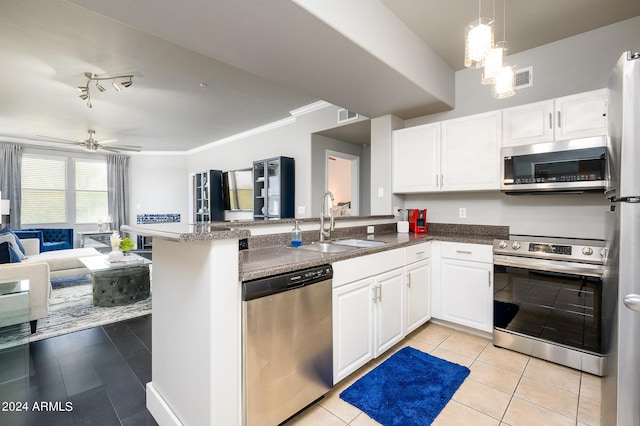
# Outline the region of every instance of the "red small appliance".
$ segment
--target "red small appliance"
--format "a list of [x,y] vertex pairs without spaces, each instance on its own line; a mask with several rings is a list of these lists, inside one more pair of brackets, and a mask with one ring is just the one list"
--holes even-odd
[[412,232],[417,233],[427,233],[427,209],[408,209],[409,230]]

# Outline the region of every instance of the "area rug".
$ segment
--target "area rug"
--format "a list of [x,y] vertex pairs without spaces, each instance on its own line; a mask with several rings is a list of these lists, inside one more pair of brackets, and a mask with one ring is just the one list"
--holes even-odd
[[385,426],[422,426],[431,424],[469,374],[470,370],[465,367],[430,355],[410,347],[405,347],[394,354],[377,367],[358,380],[340,394],[340,398],[358,408],[375,420]]
[[30,334],[28,324],[19,329],[14,328],[5,332],[0,332],[0,349],[24,343],[26,337],[31,342],[124,320],[149,314],[151,313],[152,302],[150,298],[128,305],[112,307],[97,307],[93,305],[91,275],[66,279],[52,280],[53,291],[49,304],[50,310],[49,315],[45,318],[38,320],[36,333]]

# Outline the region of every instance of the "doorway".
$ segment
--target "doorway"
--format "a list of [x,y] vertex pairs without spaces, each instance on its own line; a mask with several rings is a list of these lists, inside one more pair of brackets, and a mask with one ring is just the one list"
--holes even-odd
[[333,193],[335,200],[335,204],[338,208],[334,216],[359,216],[359,195],[360,191],[359,186],[360,158],[361,157],[332,150],[326,150],[326,188]]

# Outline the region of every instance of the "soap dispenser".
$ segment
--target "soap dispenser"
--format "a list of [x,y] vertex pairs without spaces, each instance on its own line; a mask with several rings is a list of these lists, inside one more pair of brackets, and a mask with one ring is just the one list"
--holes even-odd
[[302,245],[302,232],[299,227],[298,221],[296,219],[295,224],[295,226],[291,233],[291,246],[294,247],[298,247]]

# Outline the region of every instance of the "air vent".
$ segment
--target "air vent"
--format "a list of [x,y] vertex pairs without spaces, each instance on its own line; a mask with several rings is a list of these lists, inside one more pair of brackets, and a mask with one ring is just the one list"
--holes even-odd
[[345,109],[342,109],[338,110],[338,123],[342,123],[348,121],[354,120],[358,118],[360,116],[356,113]]
[[520,89],[533,86],[532,67],[528,67],[522,69],[516,70],[515,79],[515,88]]

